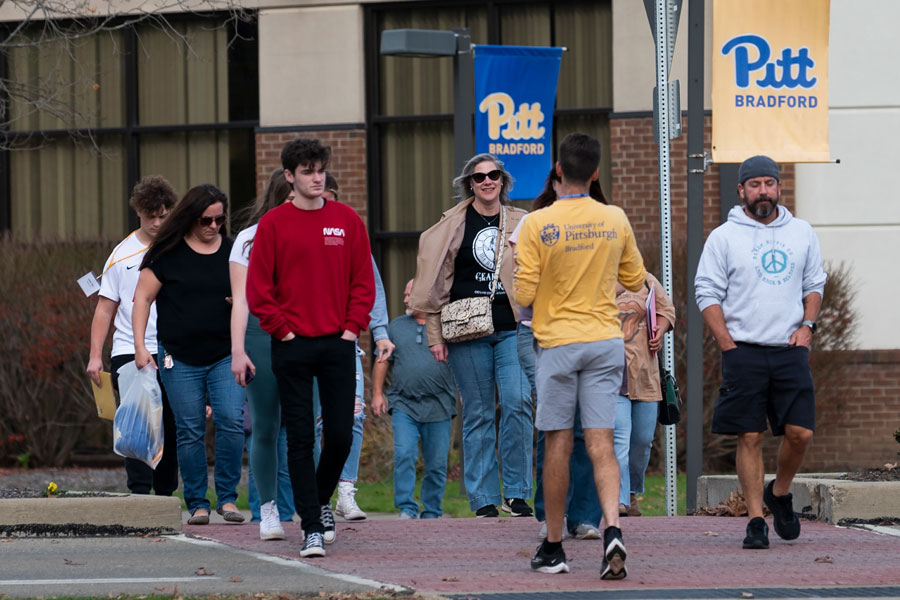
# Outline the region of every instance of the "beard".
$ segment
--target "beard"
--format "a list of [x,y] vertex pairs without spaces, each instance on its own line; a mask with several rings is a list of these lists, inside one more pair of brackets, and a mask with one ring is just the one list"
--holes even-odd
[[405,310],[405,314],[408,316],[412,316],[413,312],[414,311],[410,308],[408,308]]
[[765,218],[769,217],[778,205],[779,199],[777,196],[772,198],[767,195],[760,195],[752,204],[745,200],[745,204],[748,210],[758,218]]

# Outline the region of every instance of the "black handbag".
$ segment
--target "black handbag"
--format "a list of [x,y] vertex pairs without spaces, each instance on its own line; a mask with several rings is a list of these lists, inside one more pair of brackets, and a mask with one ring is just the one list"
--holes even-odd
[[669,371],[663,367],[660,353],[659,368],[662,398],[659,403],[658,416],[658,422],[663,425],[674,425],[680,422],[681,418],[681,410],[682,402],[680,390],[675,376]]

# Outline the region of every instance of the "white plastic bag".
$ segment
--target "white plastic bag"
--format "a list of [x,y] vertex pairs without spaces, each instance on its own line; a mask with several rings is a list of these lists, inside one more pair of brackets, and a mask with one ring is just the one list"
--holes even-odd
[[114,452],[121,456],[140,460],[155,469],[162,457],[164,440],[162,417],[163,410],[161,392],[157,381],[156,370],[149,364],[139,371],[133,361],[122,366],[118,371],[119,377],[118,382],[121,401],[114,418]]

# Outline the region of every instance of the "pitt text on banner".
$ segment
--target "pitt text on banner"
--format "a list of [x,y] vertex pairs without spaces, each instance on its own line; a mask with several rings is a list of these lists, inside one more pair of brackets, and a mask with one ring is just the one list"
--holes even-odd
[[753,155],[766,154],[778,162],[822,162],[830,160],[828,137],[828,53],[830,0],[714,0],[713,14],[712,85],[712,158],[716,163],[738,163]]
[[474,67],[475,75],[475,118],[476,152],[481,153],[488,152],[498,157],[516,180],[510,195],[511,199],[532,199],[541,192],[552,162],[552,125],[562,48],[476,45]]

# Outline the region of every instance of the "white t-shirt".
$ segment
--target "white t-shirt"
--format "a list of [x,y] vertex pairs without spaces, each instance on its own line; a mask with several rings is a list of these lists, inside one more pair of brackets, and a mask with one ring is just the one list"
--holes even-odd
[[252,244],[245,250],[245,244],[248,240],[252,241],[255,237],[258,225],[254,224],[240,232],[236,237],[233,244],[229,258],[229,262],[233,262],[249,268],[250,252],[252,248]]
[[[139,279],[140,265],[148,247],[138,239],[137,229],[124,239],[112,252],[105,264],[99,295],[119,303],[114,322],[115,329],[111,356],[134,354],[134,336],[132,326],[132,316],[135,290]],[[157,333],[156,328],[157,314],[155,301],[151,306],[145,337],[145,345],[150,354],[157,353]]]

